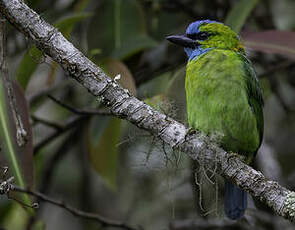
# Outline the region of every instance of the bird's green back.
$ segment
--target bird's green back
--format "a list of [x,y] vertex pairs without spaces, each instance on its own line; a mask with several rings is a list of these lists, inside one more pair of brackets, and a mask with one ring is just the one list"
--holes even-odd
[[241,53],[226,49],[218,49],[214,48],[197,58],[188,62],[187,66],[186,79],[187,109],[189,125],[194,128],[214,137],[225,150],[239,153],[248,156],[249,162],[257,151],[262,141],[263,129],[263,114],[262,110],[263,102],[261,91],[250,61]]

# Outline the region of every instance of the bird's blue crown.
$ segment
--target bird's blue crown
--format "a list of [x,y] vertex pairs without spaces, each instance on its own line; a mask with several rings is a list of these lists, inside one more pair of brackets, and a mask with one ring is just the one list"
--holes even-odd
[[[185,51],[189,59],[189,61],[197,58],[201,55],[212,49],[208,48],[202,48],[202,46],[199,46],[195,48],[184,48]],[[186,30],[186,34],[196,34],[200,32],[199,27],[204,24],[215,23],[219,23],[219,22],[211,20],[199,20],[201,21],[196,21],[192,23],[188,26]]]
[[200,25],[205,24],[215,23],[219,23],[219,22],[211,20],[199,20],[201,21],[196,21],[191,23],[187,28],[186,30],[186,34],[195,34],[200,32],[199,27]]

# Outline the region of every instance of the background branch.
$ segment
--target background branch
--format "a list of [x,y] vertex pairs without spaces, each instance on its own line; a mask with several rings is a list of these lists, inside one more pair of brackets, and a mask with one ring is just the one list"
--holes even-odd
[[62,208],[66,210],[74,215],[78,217],[89,219],[97,222],[103,226],[108,227],[119,228],[129,230],[136,230],[136,228],[134,228],[124,223],[117,221],[111,220],[97,214],[93,213],[85,212],[77,209],[69,205],[62,201],[54,199],[45,195],[42,193],[28,189],[26,189],[13,185],[11,185],[11,189],[10,190],[12,191],[29,194],[37,198],[41,201],[47,202]]
[[39,123],[52,128],[56,130],[61,130],[65,127],[64,126],[55,122],[44,119],[39,117],[35,115],[31,115],[31,119],[33,120],[34,124],[37,123]]
[[49,143],[66,132],[74,128],[81,122],[88,119],[90,117],[88,116],[78,116],[80,117],[74,116],[76,117],[71,117],[65,122],[66,124],[58,129],[57,129],[51,134],[41,141],[34,146],[34,155],[37,155],[40,149],[41,149]]
[[107,116],[112,115],[109,111],[103,110],[89,110],[91,109],[86,110],[78,109],[64,103],[60,100],[59,100],[51,95],[48,95],[49,98],[56,103],[67,110],[68,110],[73,113],[79,115],[88,115],[86,116],[95,115],[100,115]]

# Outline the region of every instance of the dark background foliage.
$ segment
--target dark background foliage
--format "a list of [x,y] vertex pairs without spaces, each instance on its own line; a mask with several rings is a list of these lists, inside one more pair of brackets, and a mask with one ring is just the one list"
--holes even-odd
[[[97,100],[65,75],[61,68],[49,58],[45,56],[28,40],[11,26],[8,26],[8,59],[10,77],[16,80],[23,91],[19,97],[26,100],[29,106],[30,122],[33,132],[33,147],[20,153],[33,156],[25,158],[17,155],[25,183],[44,193],[62,200],[82,210],[98,213],[111,219],[121,220],[135,226],[139,225],[146,229],[195,229],[194,224],[200,229],[233,228],[247,229],[251,228],[264,229],[293,228],[292,224],[278,217],[258,202],[250,201],[245,220],[239,223],[224,221],[222,217],[209,219],[201,210],[195,194],[196,187],[192,177],[192,163],[184,153],[174,151],[145,132],[122,120],[104,115],[91,115],[80,111],[99,110],[103,109]],[[268,177],[291,189],[295,189],[295,172],[294,168],[295,154],[295,121],[294,116],[295,100],[295,65],[293,61],[295,57],[295,17],[295,2],[291,0],[210,0],[30,0],[26,2],[47,21],[55,26],[77,47],[111,77],[121,76],[119,83],[138,97],[162,112],[186,124],[184,82],[186,57],[182,49],[167,43],[165,39],[166,35],[182,33],[190,22],[203,19],[209,19],[224,22],[240,33],[249,57],[253,63],[263,88],[265,100],[265,130],[264,141],[254,165]],[[30,217],[16,202],[0,197],[0,225],[7,229],[105,229],[96,224],[73,216],[62,209],[41,202],[35,218]],[[68,109],[50,99],[49,94],[75,110]],[[1,108],[5,108],[5,102],[0,100]],[[21,110],[28,114],[22,102]],[[34,184],[32,179],[34,169]]]

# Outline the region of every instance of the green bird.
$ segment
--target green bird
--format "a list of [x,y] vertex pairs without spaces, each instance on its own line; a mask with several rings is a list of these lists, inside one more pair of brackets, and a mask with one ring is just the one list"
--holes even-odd
[[[208,20],[192,22],[188,27],[185,35],[176,35],[168,36],[167,40],[183,47],[188,57],[188,62],[186,68],[186,73],[185,86],[186,92],[188,120],[190,127],[198,130],[210,136],[213,135],[218,137],[218,142],[226,151],[241,154],[246,156],[246,162],[251,163],[259,148],[262,142],[264,125],[263,114],[263,98],[261,88],[252,65],[245,55],[245,50],[238,35],[227,26],[219,22]],[[234,220],[242,218],[247,207],[247,193],[228,181],[225,181],[224,210],[227,217]]]

